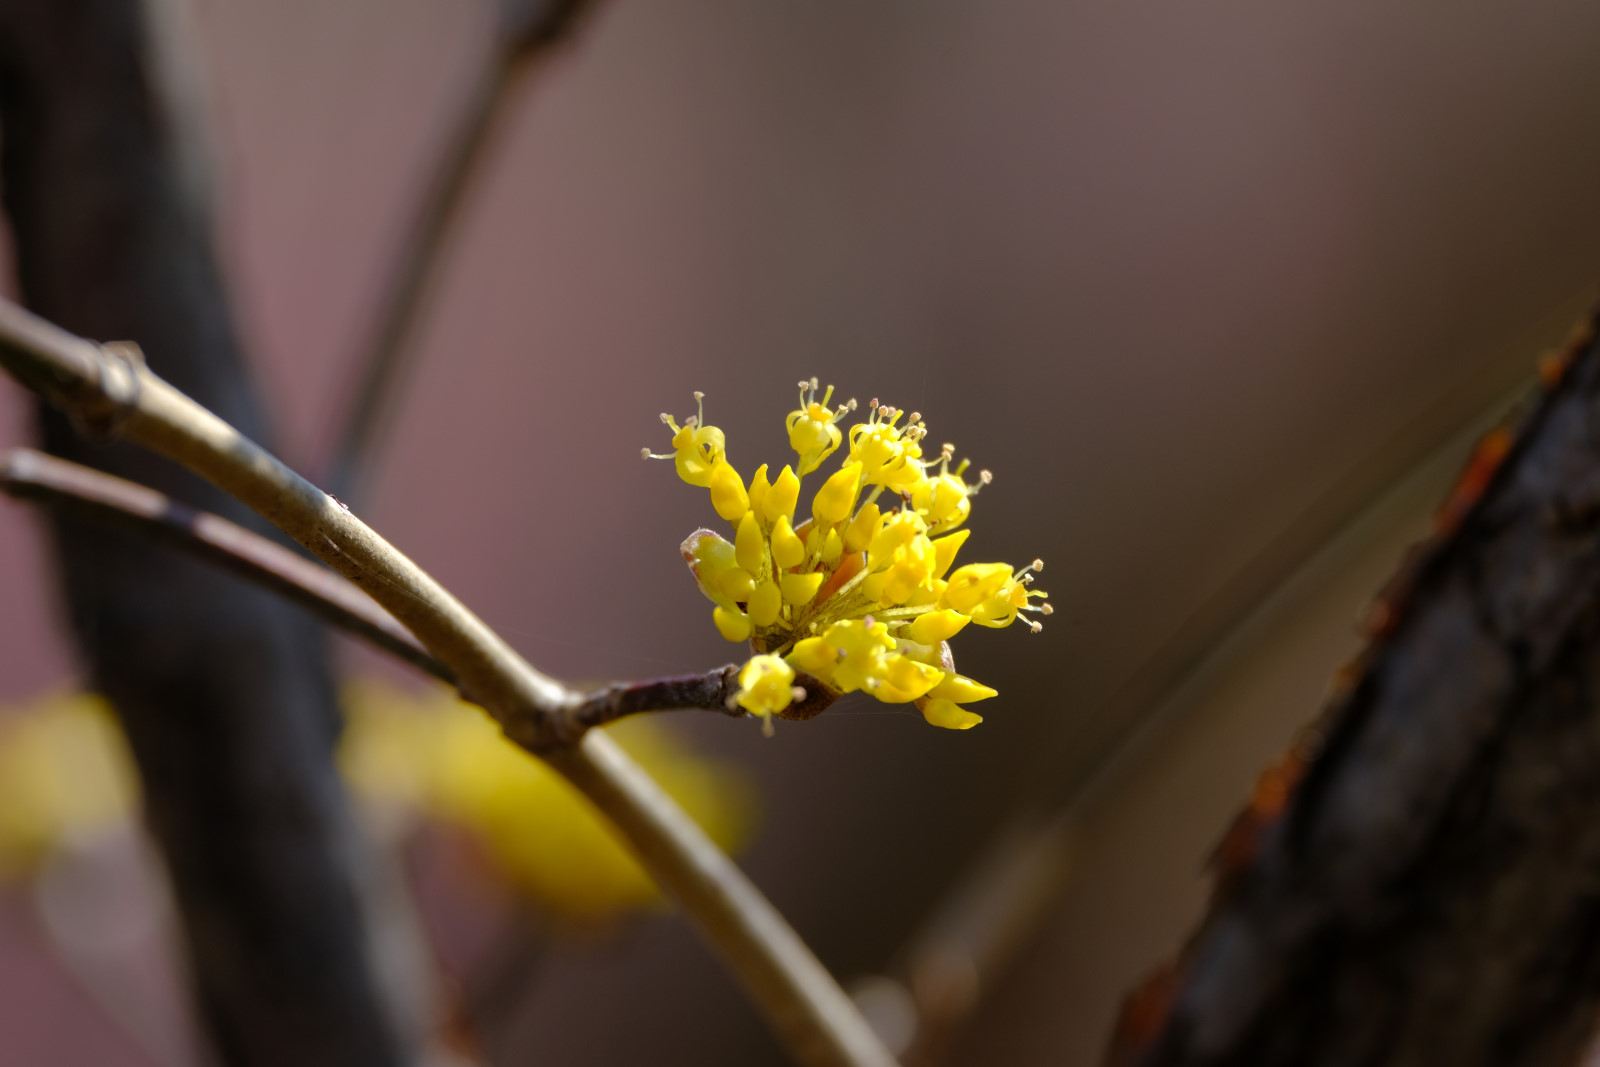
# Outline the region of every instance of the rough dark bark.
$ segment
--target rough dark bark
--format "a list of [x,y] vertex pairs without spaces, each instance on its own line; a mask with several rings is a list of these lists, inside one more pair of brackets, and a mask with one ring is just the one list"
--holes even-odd
[[1545,367],[1546,389],[1519,427],[1488,436],[1439,515],[1438,530],[1374,606],[1368,650],[1344,672],[1331,707],[1263,781],[1218,851],[1218,888],[1207,916],[1176,964],[1129,999],[1110,1061],[1152,1067],[1215,1065],[1524,1065],[1565,1067],[1575,1062],[1594,1032],[1600,998],[1600,353],[1591,322]]
[[[230,1064],[385,1065],[403,1062],[370,974],[354,879],[353,839],[345,802],[329,758],[338,731],[334,692],[319,629],[272,595],[221,576],[202,564],[112,529],[61,513],[53,524],[71,622],[93,683],[109,697],[122,719],[143,779],[146,815],[171,872],[202,1015],[221,1057]],[[258,441],[265,437],[262,414],[242,367],[180,113],[165,94],[161,59],[151,53],[150,10],[134,0],[5,0],[0,3],[0,119],[5,205],[11,219],[21,292],[34,310],[89,337],[137,341],[159,373]],[[46,447],[254,527],[260,522],[225,495],[147,452],[84,440],[56,414],[41,415]]]

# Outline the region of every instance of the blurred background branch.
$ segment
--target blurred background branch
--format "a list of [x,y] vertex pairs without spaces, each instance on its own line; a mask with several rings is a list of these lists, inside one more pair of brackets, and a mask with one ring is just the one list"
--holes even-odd
[[216,515],[191,509],[149,488],[25,448],[0,455],[0,490],[18,499],[30,500],[122,526],[229,571],[310,611],[325,623],[334,625],[451,686],[455,675],[429,654],[404,627],[343,578],[272,541]]
[[472,68],[470,83],[460,98],[442,145],[429,164],[429,177],[404,229],[397,253],[391,261],[366,341],[350,379],[346,409],[322,481],[332,494],[358,504],[370,489],[372,469],[383,449],[384,437],[415,357],[416,333],[428,307],[429,289],[434,286],[443,252],[487,160],[515,87],[527,72],[575,34],[583,18],[600,0],[495,0],[496,19],[487,55]]

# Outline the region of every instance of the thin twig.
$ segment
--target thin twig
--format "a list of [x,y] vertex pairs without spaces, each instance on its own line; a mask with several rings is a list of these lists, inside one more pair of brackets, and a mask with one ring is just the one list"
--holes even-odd
[[144,486],[30,449],[16,449],[0,455],[0,490],[14,498],[68,508],[128,527],[201,558],[260,585],[311,611],[324,621],[364,639],[384,651],[453,686],[454,674],[434,657],[394,618],[338,575],[257,534],[216,515],[194,509]]
[[332,492],[350,501],[360,501],[415,353],[414,341],[428,290],[433,288],[442,250],[458,222],[467,195],[484,168],[494,136],[514,95],[509,91],[525,68],[571,37],[583,13],[593,5],[587,0],[501,0],[491,49],[461,99],[418,204],[394,258],[395,268],[386,280],[370,336],[356,365],[340,439],[334,444],[324,480]]
[[[247,579],[303,607],[323,620],[453,686],[455,674],[430,654],[400,622],[340,576],[247,529],[211,513],[195,510],[147,487],[30,449],[22,448],[0,454],[0,491],[14,498],[78,511],[129,528]],[[737,665],[728,665],[702,673],[612,684],[585,694],[578,701],[558,709],[556,733],[566,737],[637,714],[685,710],[710,710],[736,717],[747,717],[733,702],[738,690]],[[805,718],[831,703],[834,697],[817,679],[801,672],[796,682],[811,695],[785,711],[790,718]]]
[[340,504],[154,374],[124,349],[107,348],[78,338],[12,304],[0,302],[0,367],[89,426],[114,431],[184,465],[252,507],[376,599],[455,672],[462,695],[486,708],[512,740],[547,759],[617,825],[655,878],[694,918],[803,1063],[833,1067],[889,1067],[894,1061],[848,998],[778,912],[646,773],[601,732],[562,734],[561,713],[582,703],[581,697],[532,667],[450,593]]

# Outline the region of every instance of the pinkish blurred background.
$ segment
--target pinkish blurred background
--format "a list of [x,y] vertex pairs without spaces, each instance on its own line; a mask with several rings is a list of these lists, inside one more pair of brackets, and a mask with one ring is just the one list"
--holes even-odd
[[[746,723],[681,718],[695,744],[748,766],[763,792],[763,828],[744,865],[841,977],[883,972],[1016,810],[1071,812],[1073,879],[1013,968],[988,985],[955,1063],[1094,1063],[1119,993],[1176,947],[1200,903],[1204,854],[1263,762],[1316,707],[1325,680],[1353,643],[1352,621],[1465,453],[1463,430],[1499,407],[1594,294],[1600,262],[1600,72],[1591,57],[1600,11],[1467,5],[908,3],[802,5],[610,0],[571,49],[525,79],[427,303],[420,360],[364,517],[460,595],[542,669],[579,682],[702,669],[734,658],[677,557],[680,538],[712,517],[703,496],[637,452],[666,444],[656,413],[689,414],[698,388],[740,468],[782,459],[794,381],[815,374],[847,395],[909,407],[997,478],[976,502],[970,555],[1021,562],[1042,555],[1057,614],[1038,638],[1019,629],[962,640],[962,669],[1001,688],[980,729],[956,735],[858,699],[767,740]],[[461,0],[195,0],[213,98],[224,262],[286,458],[309,470],[325,457],[388,257],[488,31],[487,6]],[[682,922],[657,916],[612,940],[555,946],[503,1046],[528,1063],[783,1063],[743,996]],[[0,1061],[87,1064],[147,1063],[86,1007],[43,952],[26,907],[0,895]],[[0,505],[0,700],[20,700],[72,679],[35,516]],[[0,381],[0,445],[30,439],[23,395]],[[358,652],[352,669],[387,670]]]

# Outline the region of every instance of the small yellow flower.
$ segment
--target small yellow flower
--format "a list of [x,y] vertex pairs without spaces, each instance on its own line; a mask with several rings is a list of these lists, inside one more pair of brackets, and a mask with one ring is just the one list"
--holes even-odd
[[835,422],[838,418],[853,408],[853,402],[835,411],[828,408],[834,388],[829,386],[820,403],[816,399],[818,380],[813,378],[800,384],[800,408],[787,416],[786,424],[790,445],[798,455],[800,464],[798,473],[801,477],[814,470],[841,445],[842,435]]
[[793,700],[794,669],[780,657],[769,655],[758,655],[751,658],[740,671],[739,678],[740,688],[734,698],[737,704],[753,715],[769,716],[787,707]]
[[[930,724],[966,730],[982,719],[960,705],[995,696],[995,690],[956,673],[947,642],[970,623],[1001,628],[1029,614],[1050,614],[1044,593],[1030,588],[1041,561],[1019,570],[1000,562],[951,567],[968,537],[972,498],[992,477],[983,470],[975,484],[964,481],[968,461],[953,466],[954,446],[944,444],[937,459],[922,458],[927,429],[921,416],[872,400],[867,419],[842,433],[837,422],[855,408],[854,401],[830,409],[832,387],[817,400],[817,381],[802,382],[801,407],[787,416],[784,427],[800,462],[772,477],[760,466],[747,487],[728,463],[720,431],[702,438],[703,411],[675,433],[673,458],[711,490],[713,507],[732,527],[732,542],[710,530],[698,530],[684,545],[684,553],[704,594],[714,602],[713,622],[726,639],[750,641],[755,655],[741,672],[740,706],[763,718],[784,714],[794,698],[794,670],[809,673],[834,696],[859,690],[887,703],[915,702]],[[803,477],[817,469],[847,438],[850,450],[812,496],[811,519],[795,524]]]

